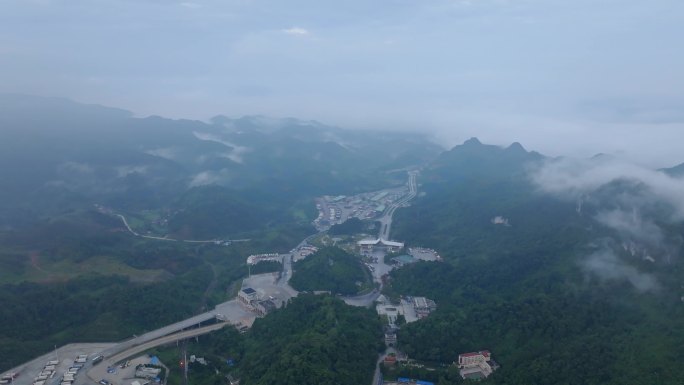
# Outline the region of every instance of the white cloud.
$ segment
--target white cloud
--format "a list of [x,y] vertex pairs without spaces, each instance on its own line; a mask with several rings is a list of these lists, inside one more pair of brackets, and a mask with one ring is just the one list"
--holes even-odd
[[252,150],[249,147],[241,146],[228,141],[222,139],[214,135],[208,133],[194,132],[193,133],[195,137],[201,140],[210,141],[220,143],[231,149],[231,152],[227,153],[220,154],[220,156],[227,158],[237,163],[243,164],[244,160],[244,156]]
[[661,172],[615,158],[611,157],[601,157],[588,160],[580,160],[565,158],[549,161],[542,167],[531,174],[533,182],[543,191],[574,200],[593,193],[612,182],[619,181],[627,181],[632,185],[645,187],[637,193],[626,192],[623,196],[618,197],[624,205],[641,206],[656,202],[661,202],[672,206],[672,219],[676,221],[684,220],[684,179],[673,177]]
[[192,179],[189,184],[190,187],[196,187],[206,185],[224,185],[230,182],[231,178],[231,174],[229,170],[225,169],[222,169],[218,171],[212,171],[210,170],[201,172],[195,175]]
[[298,36],[304,36],[309,35],[309,31],[306,29],[299,27],[294,27],[287,29],[283,29],[282,32],[289,35]]
[[146,153],[152,155],[163,158],[171,160],[175,160],[176,159],[178,155],[178,150],[175,148],[170,147],[166,148],[159,148],[147,150]]
[[587,160],[559,159],[548,161],[540,168],[531,172],[531,178],[540,190],[570,201],[576,201],[578,213],[584,215],[583,205],[588,204],[594,206],[593,218],[599,223],[612,230],[621,247],[632,256],[645,260],[669,263],[678,255],[683,242],[682,238],[674,235],[663,225],[684,222],[684,179],[673,177],[663,172],[636,165],[613,157],[603,156]]
[[205,185],[214,184],[220,181],[221,179],[217,174],[211,171],[205,171],[199,173],[195,175],[190,183],[190,187],[195,187]]
[[650,274],[641,272],[634,267],[626,264],[609,249],[604,249],[596,252],[587,257],[581,264],[586,271],[596,275],[603,280],[627,281],[635,287],[639,292],[654,292],[660,290],[660,285],[654,276]]

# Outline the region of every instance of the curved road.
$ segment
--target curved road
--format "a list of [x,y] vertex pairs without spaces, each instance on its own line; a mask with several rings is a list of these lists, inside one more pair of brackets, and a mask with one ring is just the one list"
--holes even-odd
[[[417,196],[417,186],[416,181],[417,171],[410,171],[408,183],[409,190],[408,194],[391,204],[384,212],[380,220],[381,225],[379,232],[379,239],[388,240],[391,228],[393,215],[397,208],[401,207]],[[371,306],[380,295],[383,286],[381,278],[383,274],[387,273],[392,269],[383,262],[384,255],[376,255],[378,262],[374,264],[375,268],[373,274],[376,281],[380,284],[379,288],[374,289],[372,292],[362,295],[351,297],[347,297],[343,298],[346,303],[353,306],[366,307]]]
[[114,366],[119,362],[150,349],[158,346],[209,333],[220,329],[229,324],[228,322],[224,322],[195,329],[193,329],[169,335],[138,345],[134,346],[105,359],[102,363],[93,367],[87,371],[87,377],[96,382],[105,377],[107,373],[107,368]]
[[[106,373],[106,368],[129,357],[157,346],[208,333],[218,330],[234,322],[238,322],[246,317],[255,316],[240,307],[236,300],[232,300],[219,305],[213,310],[161,328],[116,344],[100,353],[105,356],[104,362],[99,365],[94,366],[87,372],[87,377],[97,382],[102,378],[101,372]],[[416,171],[410,171],[409,176],[409,193],[387,208],[381,219],[380,237],[384,239],[389,235],[393,215],[396,209],[400,207],[415,197],[417,192],[416,183]],[[378,297],[382,288],[380,277],[384,270],[376,267],[374,274],[377,281],[381,283],[380,288],[366,294],[354,297],[344,298],[346,303],[356,306],[370,306]],[[292,254],[283,259],[283,273],[277,283],[277,285],[290,288],[288,282],[292,275]],[[121,219],[126,227],[133,235],[146,238],[170,241],[197,242],[216,242],[208,240],[204,241],[180,240],[142,235],[137,233],[131,228],[123,215],[115,214]],[[218,313],[230,321],[188,330],[183,330],[209,320],[215,319]],[[299,246],[307,244],[309,239],[318,234],[313,234],[302,241]],[[76,381],[75,385],[81,385],[86,383],[84,378]],[[380,257],[377,263],[385,265]],[[89,361],[85,369],[91,366]],[[248,241],[246,240],[231,240],[235,241]],[[296,296],[297,292],[292,289]]]
[[128,223],[126,219],[123,215],[119,214],[113,214],[119,217],[122,221],[129,232],[134,235],[140,237],[150,239],[160,240],[167,241],[175,241],[193,243],[204,243],[227,242],[246,242],[252,239],[217,240],[219,239],[211,240],[184,240],[174,239],[166,237],[162,237],[145,235],[140,234],[134,231]]

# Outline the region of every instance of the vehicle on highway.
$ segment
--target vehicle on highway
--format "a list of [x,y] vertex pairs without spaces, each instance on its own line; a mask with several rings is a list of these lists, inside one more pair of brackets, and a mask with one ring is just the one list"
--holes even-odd
[[92,364],[95,365],[103,361],[104,360],[104,356],[103,355],[99,355],[92,359]]

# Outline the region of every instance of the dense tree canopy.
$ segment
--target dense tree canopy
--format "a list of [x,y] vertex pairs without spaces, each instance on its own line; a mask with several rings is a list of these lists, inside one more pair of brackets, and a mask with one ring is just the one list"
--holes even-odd
[[[200,338],[199,343],[189,346],[189,351],[208,357],[221,373],[215,374],[193,369],[190,374],[191,384],[210,385],[223,381],[226,374],[232,375],[246,385],[339,385],[370,384],[378,354],[382,345],[382,324],[376,313],[370,309],[348,306],[343,301],[328,295],[301,294],[284,307],[255,322],[252,329],[245,334],[239,334],[231,327]],[[233,367],[227,364],[228,359],[234,362]]]
[[337,247],[326,247],[294,264],[295,272],[289,283],[296,289],[302,291],[329,291],[340,294],[348,295],[357,293],[364,283],[369,281],[368,275],[359,258],[356,257]]

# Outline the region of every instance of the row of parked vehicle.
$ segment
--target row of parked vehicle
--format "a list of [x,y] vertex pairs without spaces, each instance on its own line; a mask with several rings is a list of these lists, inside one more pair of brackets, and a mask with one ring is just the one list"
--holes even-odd
[[4,375],[0,378],[0,385],[10,384],[19,374],[20,373],[13,372],[12,373],[8,373]]

